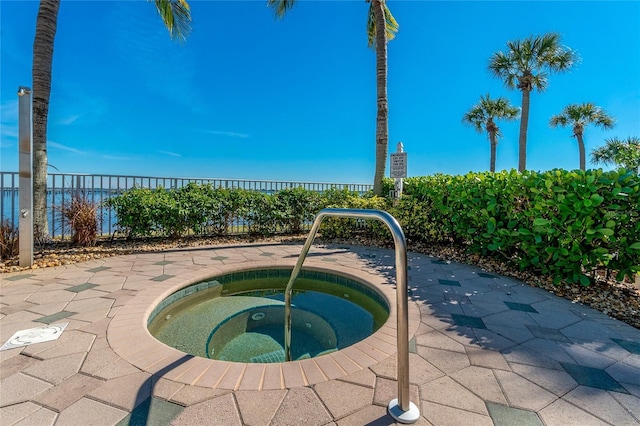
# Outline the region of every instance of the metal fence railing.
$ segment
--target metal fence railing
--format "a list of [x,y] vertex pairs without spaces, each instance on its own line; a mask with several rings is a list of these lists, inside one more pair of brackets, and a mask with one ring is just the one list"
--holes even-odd
[[[238,188],[259,191],[271,194],[287,188],[301,187],[308,190],[320,192],[333,188],[350,190],[362,193],[372,190],[372,185],[362,184],[323,183],[313,182],[251,180],[212,178],[186,178],[108,175],[64,174],[48,174],[47,183],[47,201],[49,232],[50,236],[64,239],[69,237],[60,208],[71,199],[72,195],[81,194],[96,203],[102,224],[101,234],[106,235],[112,234],[115,229],[116,220],[114,212],[103,204],[105,200],[134,187],[175,189],[185,186],[189,183],[211,184],[216,187],[232,189]],[[19,215],[19,172],[0,172],[0,210],[2,221],[7,220],[17,227]]]

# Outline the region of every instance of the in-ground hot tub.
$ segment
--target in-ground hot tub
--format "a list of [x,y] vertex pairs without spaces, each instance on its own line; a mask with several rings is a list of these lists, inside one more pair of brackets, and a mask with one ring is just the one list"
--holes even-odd
[[[174,292],[153,309],[148,319],[148,328],[152,335],[164,343],[179,350],[196,356],[218,360],[248,363],[263,363],[284,362],[284,289],[291,274],[291,268],[253,269],[212,277]],[[382,326],[389,316],[389,305],[386,297],[371,286],[335,272],[311,270],[303,270],[296,281],[292,301],[292,329],[291,348],[292,360],[302,360],[330,353],[348,347],[372,334]]]
[[[124,301],[108,324],[107,337],[110,348],[125,362],[142,372],[175,383],[217,389],[267,390],[286,389],[310,385],[345,377],[384,361],[397,354],[397,317],[396,295],[395,283],[388,273],[384,273],[364,262],[347,258],[345,264],[326,261],[322,258],[308,258],[304,270],[322,272],[351,279],[376,292],[389,305],[389,316],[382,326],[370,336],[344,349],[328,352],[323,356],[280,363],[248,363],[227,361],[192,355],[181,349],[177,349],[159,341],[148,331],[149,320],[160,304],[181,290],[214,277],[244,273],[248,270],[292,269],[296,258],[292,257],[278,261],[249,261],[192,268],[181,274],[167,277],[149,286],[146,282],[132,282],[129,286],[138,286],[141,290],[131,299],[124,294]],[[408,307],[409,321],[409,336],[414,335],[420,323],[420,312],[416,304],[410,303]]]

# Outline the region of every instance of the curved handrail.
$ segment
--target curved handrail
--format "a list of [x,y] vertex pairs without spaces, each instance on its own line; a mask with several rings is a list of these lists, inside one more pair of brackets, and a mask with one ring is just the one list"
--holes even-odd
[[394,240],[395,248],[396,282],[397,328],[397,364],[398,398],[391,401],[389,405],[389,411],[392,416],[403,423],[412,423],[418,420],[419,414],[418,408],[410,401],[409,388],[409,361],[408,322],[407,273],[407,253],[406,240],[401,227],[395,218],[387,212],[379,210],[355,209],[341,209],[330,208],[321,210],[315,218],[308,236],[285,289],[285,361],[291,361],[290,347],[291,341],[291,296],[294,282],[297,278],[317,232],[323,219],[327,217],[341,217],[363,219],[376,219],[382,221],[390,230]]

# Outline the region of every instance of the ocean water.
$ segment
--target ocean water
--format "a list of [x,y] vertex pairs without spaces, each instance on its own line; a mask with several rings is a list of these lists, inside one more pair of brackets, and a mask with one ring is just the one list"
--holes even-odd
[[[47,190],[47,204],[49,228],[49,235],[56,236],[65,235],[69,234],[68,230],[63,230],[67,224],[61,213],[61,208],[64,203],[68,203],[77,191],[71,189],[67,190]],[[116,222],[116,217],[113,210],[104,206],[103,203],[109,198],[117,193],[117,191],[100,189],[98,190],[86,190],[82,192],[90,201],[95,202],[98,207],[98,213],[100,220],[100,232],[103,234],[110,234],[114,231]],[[0,212],[3,221],[7,220],[17,227],[19,219],[19,195],[18,190],[8,189],[4,189],[0,201]]]

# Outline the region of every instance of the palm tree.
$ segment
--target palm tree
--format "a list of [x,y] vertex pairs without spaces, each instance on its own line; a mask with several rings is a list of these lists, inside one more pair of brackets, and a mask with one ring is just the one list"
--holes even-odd
[[582,104],[573,104],[566,106],[560,114],[552,116],[549,123],[551,127],[566,126],[571,125],[573,129],[573,136],[578,140],[580,170],[584,171],[586,167],[585,156],[585,149],[583,137],[585,127],[590,124],[606,129],[611,129],[614,125],[614,119],[610,116],[601,108],[591,103],[584,103]]
[[605,140],[606,145],[595,149],[591,152],[591,160],[592,164],[613,164],[626,169],[633,170],[640,173],[640,137],[628,137],[623,140],[616,138],[612,138]]
[[47,164],[47,139],[46,135],[50,94],[54,39],[57,27],[57,17],[60,4],[60,0],[41,0],[38,11],[33,51],[32,76],[33,91],[32,106],[33,157],[32,161],[33,175],[33,213],[34,235],[35,241],[41,241],[47,237],[48,233],[47,202],[46,196]]
[[553,33],[549,33],[542,36],[531,36],[525,39],[507,42],[507,52],[500,51],[493,54],[489,63],[489,70],[495,76],[503,79],[506,87],[510,89],[519,89],[522,93],[522,109],[519,138],[519,157],[518,170],[522,173],[526,168],[526,154],[527,132],[530,104],[530,93],[535,89],[542,93],[548,85],[548,77],[551,72],[562,72],[568,70],[578,58],[573,51],[560,45],[560,35]]
[[[54,45],[54,40],[57,28],[57,18],[61,0],[41,0],[36,21],[36,30],[34,42],[32,72],[33,98],[33,171],[34,229],[36,241],[45,240],[48,234],[48,226],[46,198],[47,174],[47,125],[52,75],[52,65]],[[184,41],[189,33],[191,18],[189,5],[186,0],[152,0],[171,37]]]
[[494,119],[507,120],[514,120],[519,115],[519,108],[511,105],[508,99],[501,97],[495,99],[491,99],[489,94],[480,97],[480,101],[464,114],[463,119],[463,123],[471,125],[480,133],[486,131],[488,135],[491,147],[490,166],[490,171],[495,173],[496,153],[498,138],[502,134]]
[[[382,184],[385,172],[388,148],[388,108],[387,85],[387,41],[393,39],[398,29],[398,24],[388,8],[385,0],[366,0],[370,5],[367,23],[367,33],[369,47],[375,47],[376,55],[376,70],[377,104],[376,127],[376,159],[373,190],[375,195],[382,195]],[[276,15],[281,18],[292,8],[296,0],[267,0],[267,4],[275,9]]]

